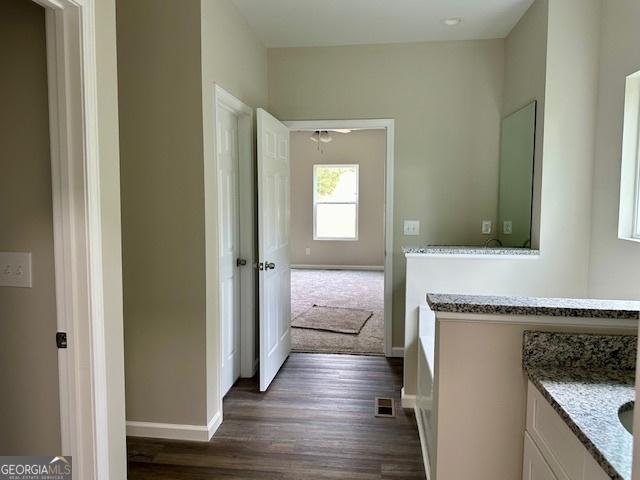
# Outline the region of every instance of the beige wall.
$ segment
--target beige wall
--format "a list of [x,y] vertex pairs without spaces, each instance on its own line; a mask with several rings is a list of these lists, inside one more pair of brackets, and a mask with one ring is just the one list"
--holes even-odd
[[98,107],[100,178],[102,229],[102,257],[106,369],[107,380],[109,387],[107,394],[108,422],[109,471],[112,480],[125,480],[127,471],[125,424],[125,418],[123,320],[123,307],[120,190],[120,161],[118,121],[117,63],[116,52],[116,0],[95,0],[96,33],[97,95]]
[[56,315],[50,146],[49,138],[45,27],[44,9],[31,1],[7,0],[3,5],[0,21],[0,142],[1,147],[0,168],[3,186],[0,190],[0,251],[32,252],[32,289],[0,287],[0,336],[2,343],[0,350],[0,386],[0,451],[3,455],[56,454],[61,452],[57,349],[55,345]]
[[609,298],[640,299],[640,243],[617,239],[618,219],[625,77],[630,74],[640,70],[640,18],[640,3],[636,0],[619,0],[614,2],[603,1],[602,38],[600,48],[598,121],[596,133],[596,154],[593,189],[593,202],[591,240],[591,265],[589,291],[591,296]]
[[213,150],[213,82],[217,83],[251,106],[265,106],[267,94],[266,51],[253,35],[234,7],[226,0],[193,0],[178,2],[167,0],[143,0],[134,2],[119,0],[117,4],[122,197],[123,253],[127,409],[127,420],[181,424],[204,425],[218,412],[217,396],[217,231]]
[[127,420],[200,425],[206,423],[205,360],[205,272],[202,119],[200,40],[200,1],[144,0],[137,1],[117,0],[118,79],[119,90],[124,301]]
[[534,195],[532,207],[532,228],[531,233],[532,247],[539,247],[542,167],[544,131],[545,94],[547,49],[548,0],[536,0],[505,39],[505,66],[503,109],[503,118],[511,114],[533,101],[537,100],[534,169]]
[[[282,120],[392,118],[396,120],[393,279],[393,346],[403,346],[404,264],[402,245],[421,245],[429,243],[477,244],[484,240],[479,230],[482,219],[495,219],[497,203],[499,124],[502,111],[504,40],[462,42],[441,42],[320,48],[269,49],[269,104],[271,113]],[[404,238],[402,231],[403,219],[421,220],[421,236]]]
[[[318,149],[318,144],[310,140],[310,132],[292,132],[290,148],[291,156],[291,264],[296,265],[330,265],[343,266],[347,265],[384,266],[384,232],[386,133],[384,130],[353,131],[349,134],[332,133],[333,141],[323,146],[323,154]],[[314,241],[313,236],[313,164],[359,164],[359,190],[358,241]],[[310,248],[310,255],[306,255],[306,247]]]
[[217,213],[217,172],[214,153],[215,135],[214,84],[219,85],[251,108],[266,107],[268,94],[267,79],[267,56],[266,49],[257,38],[236,8],[227,0],[201,0],[202,101],[204,160],[205,229],[206,275],[207,397],[207,419],[209,420],[220,411],[221,404],[217,403],[218,391],[217,365],[219,357],[218,345],[219,331],[218,277],[218,241],[219,235]]

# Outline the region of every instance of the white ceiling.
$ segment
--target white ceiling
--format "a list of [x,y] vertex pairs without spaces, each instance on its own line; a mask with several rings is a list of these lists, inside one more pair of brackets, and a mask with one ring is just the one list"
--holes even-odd
[[[533,2],[533,0],[232,0],[256,33],[267,47],[333,46],[359,44],[500,38],[505,37]],[[454,27],[445,26],[441,20],[452,17],[462,18],[462,23]]]

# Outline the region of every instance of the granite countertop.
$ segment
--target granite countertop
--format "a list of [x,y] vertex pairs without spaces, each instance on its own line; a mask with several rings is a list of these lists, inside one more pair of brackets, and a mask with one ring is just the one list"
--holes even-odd
[[529,378],[573,432],[607,474],[613,479],[631,480],[633,438],[620,423],[618,416],[619,409],[635,399],[635,376],[633,371],[597,370],[575,368],[571,369],[557,369],[531,368],[526,370]]
[[610,478],[618,480],[630,480],[631,473],[633,436],[619,423],[618,412],[621,408],[629,408],[635,397],[635,359],[637,348],[637,337],[630,335],[600,335],[526,331],[523,337],[523,366],[530,380],[560,416]]
[[446,294],[427,294],[427,302],[432,311],[439,312],[449,312],[464,313],[526,315],[598,318],[625,319],[640,320],[640,301],[630,301],[585,299],[553,298],[506,296],[464,295]]
[[468,246],[429,246],[425,247],[403,247],[403,254],[447,255],[486,255],[509,256],[536,256],[540,254],[539,250],[524,248],[496,247]]

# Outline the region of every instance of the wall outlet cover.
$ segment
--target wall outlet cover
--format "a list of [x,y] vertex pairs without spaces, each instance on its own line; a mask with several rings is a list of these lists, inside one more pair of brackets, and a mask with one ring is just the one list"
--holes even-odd
[[507,235],[511,235],[512,233],[512,221],[508,220],[507,220],[503,222],[503,233]]
[[15,287],[32,288],[31,271],[31,253],[13,252],[0,252],[0,287]]
[[420,222],[417,220],[405,220],[404,223],[404,235],[407,236],[416,236],[420,234]]
[[491,234],[492,232],[492,221],[488,220],[483,220],[482,223],[482,234]]

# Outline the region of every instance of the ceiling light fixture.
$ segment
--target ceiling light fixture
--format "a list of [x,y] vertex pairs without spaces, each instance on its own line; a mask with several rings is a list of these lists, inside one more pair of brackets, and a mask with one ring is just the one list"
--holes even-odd
[[443,21],[444,24],[448,26],[454,26],[459,25],[462,21],[462,19],[458,17],[452,17],[448,18],[445,18]]

